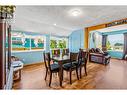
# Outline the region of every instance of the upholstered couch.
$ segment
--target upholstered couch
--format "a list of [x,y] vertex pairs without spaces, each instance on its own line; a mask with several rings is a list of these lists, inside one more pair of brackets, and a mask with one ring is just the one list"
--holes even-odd
[[110,63],[110,59],[111,57],[107,52],[103,52],[101,49],[97,48],[93,48],[89,50],[89,61],[92,62],[104,64],[106,65],[106,64]]

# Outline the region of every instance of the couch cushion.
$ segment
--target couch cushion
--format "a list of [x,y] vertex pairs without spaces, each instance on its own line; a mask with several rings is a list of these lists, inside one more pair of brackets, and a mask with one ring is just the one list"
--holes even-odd
[[96,51],[99,53],[105,54],[104,53],[101,49],[97,48],[96,47]]

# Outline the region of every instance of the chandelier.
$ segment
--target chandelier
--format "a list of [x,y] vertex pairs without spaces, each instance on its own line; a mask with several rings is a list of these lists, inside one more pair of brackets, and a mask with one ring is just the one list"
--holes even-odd
[[16,6],[11,5],[7,5],[1,6],[0,4],[0,19],[13,19],[13,17]]

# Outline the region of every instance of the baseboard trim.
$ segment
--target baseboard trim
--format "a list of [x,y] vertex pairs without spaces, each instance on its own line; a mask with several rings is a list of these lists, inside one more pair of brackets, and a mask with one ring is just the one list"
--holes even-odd
[[39,63],[34,63],[28,64],[24,64],[24,68],[25,67],[36,65],[43,65],[45,63],[43,62],[37,62]]

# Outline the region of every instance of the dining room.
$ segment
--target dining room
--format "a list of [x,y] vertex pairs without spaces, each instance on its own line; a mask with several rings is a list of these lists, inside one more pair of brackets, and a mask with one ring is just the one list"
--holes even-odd
[[[58,89],[123,89],[127,88],[126,79],[126,66],[127,68],[126,59],[126,49],[127,45],[125,45],[127,36],[126,35],[127,31],[126,30],[127,19],[125,18],[126,14],[124,14],[126,6],[107,6],[109,7],[101,6],[33,6],[35,5],[27,6],[15,6],[1,6],[2,12],[8,12],[8,8],[12,9],[12,13],[10,16],[10,10],[7,16],[2,14],[1,17],[2,23],[1,21],[0,27],[4,26],[6,28],[0,28],[1,33],[6,30],[6,34],[2,34],[1,40],[5,39],[5,45],[1,44],[6,52],[1,52],[3,56],[1,62],[5,61],[6,65],[2,64],[0,66],[4,72],[0,72],[3,76],[0,78],[3,80],[1,85],[1,89],[49,89],[55,90]],[[114,46],[108,43],[107,37],[110,37],[110,43],[112,39],[111,33],[121,33],[123,30],[122,34],[118,35],[120,42],[122,37],[122,44],[117,44],[116,48],[121,50],[120,55],[115,51],[111,48]],[[111,16],[118,12],[120,13],[113,16]],[[113,29],[119,29],[114,32]],[[118,10],[114,10],[115,7]],[[4,44],[4,41],[0,42]],[[110,48],[112,51],[108,51]],[[4,75],[7,78],[3,78]],[[104,18],[108,16],[109,18]]]

